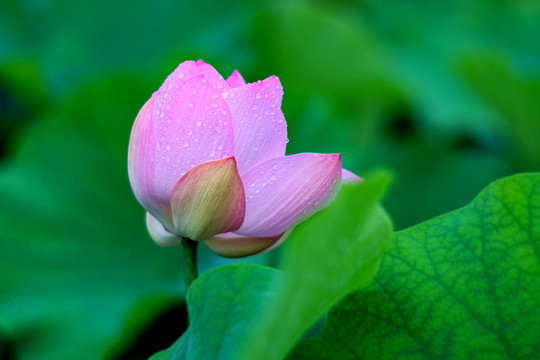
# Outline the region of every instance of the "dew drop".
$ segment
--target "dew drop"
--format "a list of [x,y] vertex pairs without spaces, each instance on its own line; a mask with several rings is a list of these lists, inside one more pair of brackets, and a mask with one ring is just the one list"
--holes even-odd
[[197,121],[196,124],[197,126],[201,126],[202,122],[201,121]]
[[165,149],[168,150],[172,149],[171,148],[171,144],[169,143],[165,145]]
[[189,102],[188,106],[191,108],[195,107],[194,106],[194,103],[193,102]]
[[183,144],[184,145],[182,146],[187,148],[189,145],[189,143],[186,139]]
[[262,96],[261,93],[257,93],[256,95],[256,99],[261,99]]
[[272,175],[271,178],[272,181],[276,181],[277,180],[277,176],[276,175]]

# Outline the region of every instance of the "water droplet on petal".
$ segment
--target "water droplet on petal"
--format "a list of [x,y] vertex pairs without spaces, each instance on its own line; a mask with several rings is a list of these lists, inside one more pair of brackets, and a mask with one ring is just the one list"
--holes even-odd
[[194,103],[193,102],[189,102],[188,106],[191,108],[195,107],[194,106]]

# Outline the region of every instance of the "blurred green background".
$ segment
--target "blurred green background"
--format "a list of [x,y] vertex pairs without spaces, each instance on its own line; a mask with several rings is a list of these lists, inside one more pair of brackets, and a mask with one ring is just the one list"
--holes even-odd
[[[144,227],[143,211],[133,197],[127,177],[126,160],[130,128],[139,109],[175,67],[184,60],[202,58],[226,77],[237,68],[249,83],[276,74],[284,86],[283,110],[289,126],[289,152],[342,152],[344,166],[362,176],[378,166],[388,168],[394,173],[394,184],[384,202],[398,230],[464,205],[492,180],[517,172],[540,170],[540,2],[533,0],[452,0],[443,2],[414,0],[314,1],[129,1],[1,0],[0,5],[0,359],[141,359],[173,343],[185,326],[179,249],[161,249],[150,242]],[[223,261],[202,249],[203,270]],[[271,263],[274,253],[254,260]]]

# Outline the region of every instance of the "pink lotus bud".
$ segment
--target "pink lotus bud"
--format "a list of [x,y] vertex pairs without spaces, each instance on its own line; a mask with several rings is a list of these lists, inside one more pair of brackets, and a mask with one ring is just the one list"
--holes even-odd
[[177,245],[182,237],[204,242],[219,255],[230,257],[246,256],[272,248],[283,240],[293,227],[327,205],[341,182],[360,181],[359,177],[341,168],[341,156],[337,154],[323,154],[307,153],[285,156],[287,140],[287,126],[281,109],[282,89],[279,79],[273,76],[259,82],[246,84],[237,70],[225,81],[213,67],[201,61],[186,61],[179,66],[141,109],[135,121],[131,135],[128,158],[129,177],[136,198],[147,211],[147,225],[152,238],[161,246]]

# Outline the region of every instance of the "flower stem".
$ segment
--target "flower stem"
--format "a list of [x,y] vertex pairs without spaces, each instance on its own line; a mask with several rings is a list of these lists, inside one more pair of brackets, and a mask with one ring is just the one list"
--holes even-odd
[[182,239],[182,243],[184,270],[184,276],[186,289],[187,290],[191,284],[197,277],[197,250],[198,242],[185,237]]

